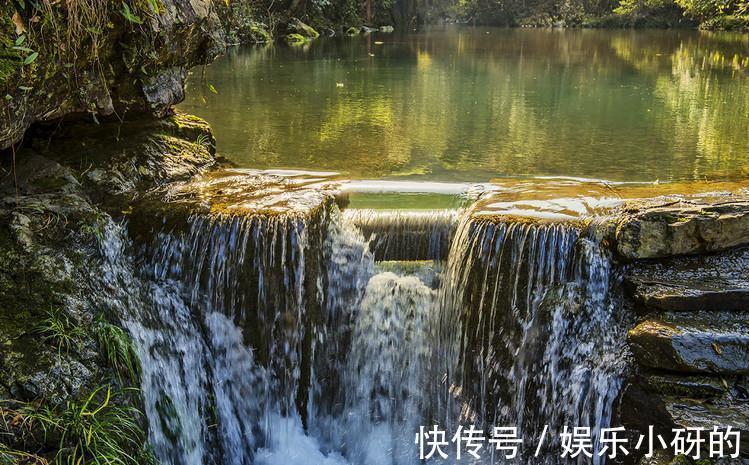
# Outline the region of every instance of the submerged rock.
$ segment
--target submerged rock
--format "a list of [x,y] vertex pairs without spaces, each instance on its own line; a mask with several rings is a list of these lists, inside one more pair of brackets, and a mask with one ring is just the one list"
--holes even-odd
[[700,312],[693,314],[680,314],[668,313],[645,320],[629,331],[628,340],[631,348],[638,362],[645,366],[664,370],[680,372],[724,374],[749,374],[749,314],[727,314],[716,312]]

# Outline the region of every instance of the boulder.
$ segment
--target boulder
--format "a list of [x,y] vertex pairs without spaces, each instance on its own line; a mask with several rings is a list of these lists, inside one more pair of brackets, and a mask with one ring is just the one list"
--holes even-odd
[[291,18],[288,23],[287,28],[289,35],[295,34],[301,36],[307,40],[311,39],[315,39],[319,37],[319,33],[314,28],[298,19],[299,18]]

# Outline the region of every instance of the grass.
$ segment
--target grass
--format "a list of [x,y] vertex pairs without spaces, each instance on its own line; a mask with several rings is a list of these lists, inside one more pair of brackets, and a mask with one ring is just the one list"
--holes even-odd
[[58,354],[69,352],[71,348],[79,346],[81,341],[85,334],[82,328],[65,312],[61,309],[52,307],[46,313],[46,318],[40,321],[35,330],[36,333],[41,335],[46,342],[51,342],[57,346]]
[[52,460],[55,465],[143,465],[155,463],[153,457],[144,447],[145,435],[139,423],[140,411],[132,407],[117,405],[114,400],[125,396],[125,391],[114,393],[110,386],[97,388],[82,402],[69,401],[63,409],[52,409],[48,407],[38,407],[28,404],[23,407],[22,413],[26,421],[33,422],[41,427],[47,438],[57,438],[56,451]]
[[105,321],[101,317],[97,322],[95,328],[96,337],[100,347],[101,352],[108,364],[115,372],[120,382],[127,379],[134,383],[139,379],[140,373],[140,362],[129,335],[122,329]]
[[14,464],[37,465],[48,465],[49,463],[47,460],[34,454],[28,453],[23,451],[12,449],[4,444],[0,443],[0,464]]

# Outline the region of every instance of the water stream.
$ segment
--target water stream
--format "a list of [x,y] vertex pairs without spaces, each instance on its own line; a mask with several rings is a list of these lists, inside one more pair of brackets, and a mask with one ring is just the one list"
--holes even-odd
[[[334,207],[306,215],[204,214],[191,217],[183,229],[166,226],[148,245],[133,246],[118,232],[119,243],[109,245],[113,276],[128,292],[126,327],[133,336],[142,362],[142,389],[148,421],[149,441],[158,459],[165,465],[317,465],[321,464],[406,465],[421,463],[414,438],[421,425],[439,424],[451,435],[461,423],[489,430],[493,426],[517,426],[524,439],[522,456],[509,463],[529,463],[534,442],[546,424],[555,433],[565,426],[609,426],[622,375],[623,332],[612,294],[616,279],[608,255],[587,230],[577,225],[478,220],[451,210],[424,216],[401,212],[339,211]],[[390,241],[405,240],[409,245],[382,254],[383,235]],[[544,463],[560,463],[552,440],[543,450]],[[481,459],[466,463],[500,463],[500,458],[487,446]],[[419,257],[408,253],[424,245]]]

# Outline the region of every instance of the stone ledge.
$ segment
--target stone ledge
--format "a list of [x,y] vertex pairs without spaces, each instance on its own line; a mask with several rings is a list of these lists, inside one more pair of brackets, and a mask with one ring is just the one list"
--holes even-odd
[[708,312],[700,312],[693,314],[678,314],[668,313],[650,318],[640,323],[628,332],[628,341],[638,363],[647,367],[674,372],[722,374],[749,374],[749,314]]
[[682,255],[715,252],[749,244],[749,194],[743,190],[733,194],[709,195],[629,201],[621,210],[622,216],[618,219],[615,233],[616,249],[619,255],[628,260],[659,258]]

